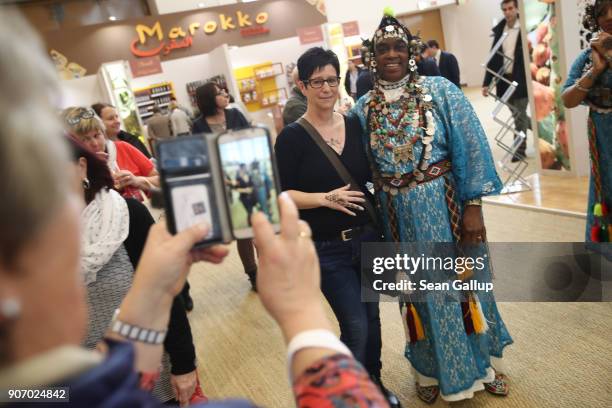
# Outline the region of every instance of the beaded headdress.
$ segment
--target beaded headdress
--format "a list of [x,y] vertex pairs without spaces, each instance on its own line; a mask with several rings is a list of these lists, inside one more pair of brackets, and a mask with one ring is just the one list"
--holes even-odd
[[612,6],[612,0],[596,0],[589,4],[585,8],[585,13],[583,21],[583,25],[586,29],[592,33],[599,32],[600,28],[597,22],[597,19],[601,13],[605,11],[605,7]]
[[418,77],[416,62],[413,57],[420,54],[422,47],[422,43],[419,37],[412,35],[407,27],[395,18],[391,9],[387,7],[384,11],[384,15],[379,25],[372,38],[363,40],[363,47],[367,50],[363,59],[366,66],[372,74],[375,84],[377,83],[378,75],[376,57],[376,45],[384,40],[392,38],[402,40],[408,45],[410,58],[409,63],[411,74],[411,79],[415,81]]

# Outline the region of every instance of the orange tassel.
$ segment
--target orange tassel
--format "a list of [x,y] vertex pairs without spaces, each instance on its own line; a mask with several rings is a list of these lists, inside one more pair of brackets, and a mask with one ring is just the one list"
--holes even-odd
[[410,303],[408,312],[412,314],[413,319],[416,332],[416,339],[417,341],[422,340],[425,338],[424,333],[424,331],[421,320],[418,314],[416,309],[412,303]]
[[480,334],[485,333],[488,329],[488,325],[484,316],[480,302],[475,294],[470,296],[469,304],[470,312],[475,332]]

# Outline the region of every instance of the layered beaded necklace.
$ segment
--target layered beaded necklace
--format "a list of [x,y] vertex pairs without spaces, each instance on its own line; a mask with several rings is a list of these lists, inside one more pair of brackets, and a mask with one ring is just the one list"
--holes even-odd
[[[368,125],[370,132],[370,148],[383,157],[388,150],[392,152],[393,161],[397,166],[395,177],[399,179],[402,175],[398,167],[409,162],[413,162],[413,173],[414,179],[409,186],[411,188],[424,179],[423,171],[428,168],[432,153],[432,143],[435,132],[435,124],[432,112],[432,98],[427,88],[422,85],[423,79],[419,78],[413,81],[406,81],[403,85],[403,91],[397,102],[391,102],[386,99],[383,91],[379,88],[375,89],[368,107]],[[420,140],[423,146],[422,153],[418,159],[414,153],[414,147]],[[393,116],[393,112],[398,112],[397,116]],[[408,129],[412,129],[412,133],[407,133]],[[390,193],[397,193],[396,189]]]

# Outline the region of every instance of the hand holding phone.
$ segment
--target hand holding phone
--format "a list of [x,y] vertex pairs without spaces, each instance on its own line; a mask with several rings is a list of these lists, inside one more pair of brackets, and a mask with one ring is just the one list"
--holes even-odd
[[254,127],[236,131],[230,131],[219,135],[207,134],[188,136],[160,142],[157,147],[159,156],[158,163],[169,229],[173,234],[200,222],[205,222],[211,225],[210,233],[199,245],[207,245],[220,242],[228,242],[234,239],[249,238],[253,236],[250,218],[254,211],[261,211],[278,229],[279,221],[279,213],[276,201],[269,198],[277,196],[279,191],[278,176],[272,152],[272,145],[269,133],[266,128]]

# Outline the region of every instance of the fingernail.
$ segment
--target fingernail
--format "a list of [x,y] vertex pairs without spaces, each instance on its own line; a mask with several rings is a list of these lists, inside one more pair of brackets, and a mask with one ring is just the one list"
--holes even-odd
[[201,233],[207,232],[209,228],[209,224],[206,222],[201,222],[196,225],[198,229]]
[[280,199],[287,201],[292,201],[290,195],[286,192],[282,192],[279,196]]

